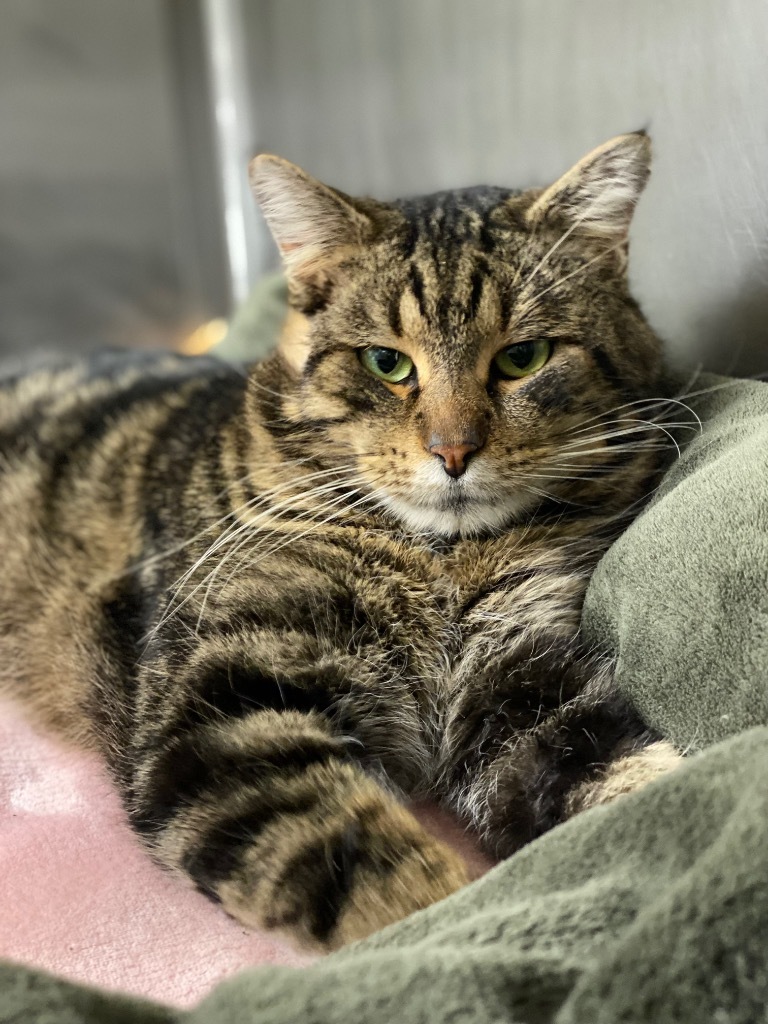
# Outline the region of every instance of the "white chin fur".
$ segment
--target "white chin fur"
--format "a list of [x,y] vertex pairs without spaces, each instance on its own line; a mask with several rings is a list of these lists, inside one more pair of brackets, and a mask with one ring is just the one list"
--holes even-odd
[[494,485],[480,464],[471,465],[465,474],[456,481],[450,479],[436,460],[423,464],[415,471],[409,496],[386,496],[382,502],[411,532],[446,537],[469,537],[500,531],[539,503],[540,499],[536,494],[522,490],[516,493],[499,493],[498,480]]

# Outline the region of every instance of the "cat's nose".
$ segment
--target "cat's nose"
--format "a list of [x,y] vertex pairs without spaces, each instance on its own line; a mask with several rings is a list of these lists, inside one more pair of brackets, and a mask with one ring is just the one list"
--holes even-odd
[[455,444],[444,444],[438,441],[429,446],[429,452],[442,460],[444,470],[451,477],[455,479],[462,475],[466,469],[466,464],[470,455],[478,450],[479,444],[468,441]]

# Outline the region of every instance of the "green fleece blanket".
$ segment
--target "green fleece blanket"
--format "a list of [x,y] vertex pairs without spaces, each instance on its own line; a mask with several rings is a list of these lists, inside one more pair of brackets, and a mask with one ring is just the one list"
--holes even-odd
[[538,840],[455,897],[301,972],[264,968],[245,973],[221,986],[194,1011],[184,1013],[95,993],[11,966],[0,967],[0,1021],[45,1024],[184,1021],[197,1024],[363,1024],[447,1022],[454,1024],[640,1024],[768,1024],[768,385],[708,378],[697,385],[703,392],[689,400],[704,426],[668,473],[652,504],[603,558],[588,593],[583,624],[590,639],[617,653],[619,682],[648,720],[692,753],[683,767],[640,792],[584,814]]

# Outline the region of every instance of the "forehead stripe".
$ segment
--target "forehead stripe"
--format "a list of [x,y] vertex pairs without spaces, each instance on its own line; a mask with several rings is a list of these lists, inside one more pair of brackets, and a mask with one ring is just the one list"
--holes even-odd
[[477,316],[486,280],[486,270],[478,266],[473,272],[471,279],[471,292],[469,302],[469,319],[474,320]]
[[401,293],[391,295],[388,306],[388,322],[393,334],[398,338],[402,337],[403,331],[401,316],[400,311],[400,306],[402,297]]
[[422,317],[426,318],[426,311],[424,295],[424,283],[422,275],[415,263],[410,263],[409,280],[412,292],[418,304],[419,310]]
[[508,290],[504,288],[499,288],[497,292],[499,301],[499,316],[502,329],[508,329],[512,315],[512,296]]

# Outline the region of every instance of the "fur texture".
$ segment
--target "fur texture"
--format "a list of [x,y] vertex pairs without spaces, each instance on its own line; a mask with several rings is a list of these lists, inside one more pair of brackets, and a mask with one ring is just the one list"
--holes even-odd
[[[629,217],[649,171],[649,141],[641,134],[613,139],[544,192],[481,187],[386,204],[344,196],[276,157],[260,157],[252,167],[254,188],[285,259],[293,307],[279,351],[244,375],[208,360],[113,355],[4,382],[0,391],[0,677],[5,688],[66,736],[104,751],[134,827],[158,860],[217,900],[244,924],[279,928],[306,945],[337,947],[449,894],[467,880],[459,858],[423,831],[399,801],[403,795],[430,795],[460,813],[502,857],[581,808],[635,787],[675,762],[614,690],[609,667],[579,643],[582,596],[596,561],[648,496],[667,453],[662,350],[628,291],[624,270]],[[518,380],[498,372],[498,352],[525,343],[548,343],[545,365]],[[408,378],[389,384],[365,368],[360,356],[373,346],[401,353],[414,367]]]

